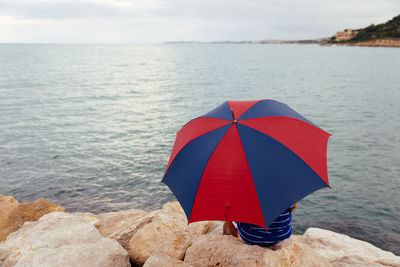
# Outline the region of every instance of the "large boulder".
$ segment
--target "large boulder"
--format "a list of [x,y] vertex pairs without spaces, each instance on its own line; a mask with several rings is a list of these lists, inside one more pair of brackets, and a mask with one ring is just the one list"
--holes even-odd
[[395,255],[392,253],[378,248],[369,243],[349,237],[349,236],[318,228],[309,228],[302,237],[303,242],[311,247],[317,253],[329,261],[334,266],[400,266],[400,257]]
[[146,267],[161,267],[159,266],[166,267],[177,267],[175,266],[182,267],[193,267],[193,266],[180,260],[175,259],[165,255],[155,254],[157,255],[153,255],[148,258],[143,266]]
[[3,266],[3,263],[7,257],[10,252],[10,248],[6,246],[2,243],[0,243],[0,266]]
[[128,245],[128,250],[131,260],[136,264],[143,265],[150,256],[156,254],[166,255],[175,259],[182,260],[185,254],[186,250],[193,242],[197,237],[207,232],[211,222],[199,222],[188,225],[186,217],[183,210],[178,202],[171,202],[166,204],[165,204],[161,210],[155,214],[151,222],[145,225],[134,234]]
[[151,222],[153,218],[158,211],[151,211],[151,212],[140,210],[135,209],[125,210],[126,211],[104,213],[96,215],[96,217],[98,220],[94,225],[100,232],[103,236],[117,240],[123,247],[127,249],[129,242],[134,234],[142,227],[146,224]]
[[35,222],[27,222],[16,232],[10,234],[4,242],[0,246],[0,261],[3,267],[14,266],[130,266],[129,261],[128,253],[121,247],[117,241],[102,237],[96,228],[90,223],[84,219],[78,216],[66,213],[57,213],[49,213]]
[[100,222],[100,221],[97,216],[97,215],[94,214],[89,212],[75,212],[71,214],[78,216],[79,216],[83,218],[94,225],[95,225]]
[[8,196],[4,196],[0,194],[0,242],[6,239],[7,235],[19,229],[25,221],[36,221],[45,214],[52,212],[63,212],[66,210],[64,208],[44,199],[39,199],[33,202],[28,202],[20,204],[12,197]]
[[279,246],[271,248],[265,248],[258,246],[247,245],[238,238],[233,237],[212,232],[199,238],[187,249],[184,261],[194,266],[331,266],[329,262],[317,254],[307,245],[296,241],[297,239],[288,240]]

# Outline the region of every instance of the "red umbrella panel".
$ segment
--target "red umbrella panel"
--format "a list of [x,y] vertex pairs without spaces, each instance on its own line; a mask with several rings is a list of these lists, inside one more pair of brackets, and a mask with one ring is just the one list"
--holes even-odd
[[223,220],[250,223],[266,228],[282,211],[314,191],[329,186],[327,170],[327,142],[330,135],[286,105],[275,100],[261,100],[257,101],[227,101],[208,113],[189,122],[178,133],[163,180],[169,187],[183,208],[188,219],[189,223],[204,220]]

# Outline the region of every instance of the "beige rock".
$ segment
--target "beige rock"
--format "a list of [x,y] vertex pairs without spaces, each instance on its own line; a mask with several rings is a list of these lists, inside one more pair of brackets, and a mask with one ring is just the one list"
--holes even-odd
[[377,39],[373,40],[360,42],[350,43],[345,43],[342,45],[351,46],[358,46],[377,47],[400,47],[400,39],[398,38],[380,38],[382,39]]
[[0,266],[4,266],[2,264],[5,260],[10,252],[10,248],[6,246],[2,243],[0,243]]
[[8,234],[17,230],[22,226],[23,222],[22,218],[19,212],[19,205],[18,201],[13,198],[14,197],[0,195],[0,242],[6,239]]
[[211,221],[210,224],[210,226],[207,233],[209,233],[222,234],[223,232],[223,228],[224,222],[220,221]]
[[314,251],[326,259],[334,266],[400,266],[400,257],[393,254],[393,253],[382,250],[366,242],[349,237],[349,236],[318,228],[309,228],[302,237],[303,242],[313,248]]
[[208,234],[200,237],[187,249],[184,261],[194,266],[247,266],[261,266],[267,263],[264,260],[265,249],[258,246],[250,246],[245,244],[239,239],[232,236],[217,234]]
[[159,255],[153,255],[147,259],[144,265],[142,266],[147,267],[161,267],[159,266],[166,267],[173,267],[177,266],[182,267],[191,267],[193,266],[184,262],[170,257],[166,255],[161,255],[157,254]]
[[335,41],[346,41],[351,39],[357,35],[358,33],[358,31],[350,29],[346,29],[346,30],[342,32],[338,32],[334,35],[335,39]]
[[3,259],[2,267],[15,266],[130,266],[129,262],[128,253],[121,247],[117,241],[102,237],[94,226],[82,218],[68,213],[51,213],[44,216],[35,222],[27,222],[22,226],[20,230],[9,235],[7,239],[2,243],[3,249],[3,254],[0,254]]
[[318,44],[325,46],[328,45],[353,46],[358,46],[377,47],[400,47],[400,38],[378,38],[380,39],[368,40],[370,41],[352,42],[334,43],[330,43],[326,41],[323,41]]
[[66,210],[64,208],[44,199],[39,199],[33,202],[28,202],[20,204],[13,197],[0,195],[0,241],[5,240],[8,234],[15,231],[19,229],[25,221],[36,221],[45,214],[52,212],[62,212]]
[[226,235],[210,233],[199,237],[186,252],[184,261],[194,266],[331,266],[329,262],[317,254],[307,245],[300,243],[295,240],[289,240],[279,246],[272,249],[248,245],[238,238]]
[[99,218],[95,214],[87,212],[76,212],[72,213],[72,214],[83,218],[94,225],[95,225],[100,222]]
[[124,248],[128,249],[128,244],[132,237],[141,227],[150,222],[151,222],[154,216],[158,211],[152,211],[150,212],[141,210],[133,209],[117,212],[112,212],[99,214],[95,217],[99,220],[95,224],[95,226],[100,232],[103,236],[117,240]]
[[186,250],[192,243],[195,238],[207,232],[211,222],[201,222],[193,223],[188,226],[187,220],[183,210],[178,202],[172,202],[164,205],[162,209],[154,215],[153,220],[149,223],[145,225],[134,234],[128,245],[128,250],[131,260],[136,264],[142,265],[151,255],[158,254],[168,255],[168,256],[179,260],[183,259]]
[[321,257],[316,253],[306,244],[297,242],[294,242],[287,245],[288,246],[283,246],[279,249],[275,251],[276,258],[276,262],[272,263],[271,266],[328,266],[332,265],[325,259]]

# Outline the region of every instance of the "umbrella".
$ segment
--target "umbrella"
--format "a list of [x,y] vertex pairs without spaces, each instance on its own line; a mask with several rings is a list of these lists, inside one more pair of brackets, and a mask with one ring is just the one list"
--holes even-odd
[[183,208],[189,223],[206,220],[220,220],[250,223],[266,228],[287,208],[312,192],[329,186],[326,153],[329,134],[305,118],[285,104],[272,100],[260,100],[256,101],[227,101],[204,115],[188,122],[177,134],[173,149],[162,181],[170,188]]

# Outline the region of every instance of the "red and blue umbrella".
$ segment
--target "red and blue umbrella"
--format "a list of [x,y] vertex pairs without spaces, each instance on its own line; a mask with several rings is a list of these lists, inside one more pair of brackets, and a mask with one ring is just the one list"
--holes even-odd
[[258,101],[228,101],[202,116],[188,122],[177,134],[174,146],[162,181],[167,184],[180,203],[187,217],[189,223],[206,220],[236,221],[254,224],[266,228],[278,217],[280,213],[312,192],[329,186],[326,157],[329,134],[286,105],[275,100],[260,100]]

